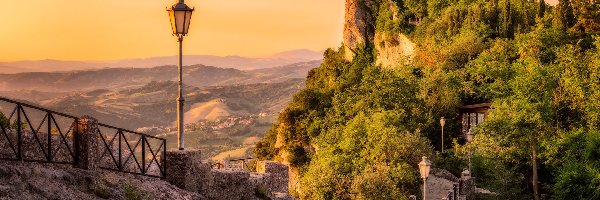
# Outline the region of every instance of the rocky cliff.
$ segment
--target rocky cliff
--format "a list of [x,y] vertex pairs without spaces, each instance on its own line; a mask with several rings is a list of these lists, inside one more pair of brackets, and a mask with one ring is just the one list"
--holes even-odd
[[361,45],[373,42],[375,31],[375,26],[373,13],[371,13],[371,9],[374,3],[370,0],[346,0],[346,4],[345,21],[343,37],[344,41],[343,42],[346,52],[346,59],[351,60],[356,52],[355,50]]
[[370,46],[374,47],[377,53],[377,57],[376,64],[386,67],[399,67],[412,59],[415,49],[415,44],[404,34],[400,32],[377,30],[377,23],[384,20],[378,20],[378,18],[383,18],[389,16],[378,16],[381,14],[376,12],[381,9],[387,9],[391,15],[390,20],[396,23],[408,23],[403,21],[405,19],[399,17],[399,8],[394,0],[346,0],[346,6],[345,21],[343,41],[345,52],[345,59],[352,60],[358,47]]

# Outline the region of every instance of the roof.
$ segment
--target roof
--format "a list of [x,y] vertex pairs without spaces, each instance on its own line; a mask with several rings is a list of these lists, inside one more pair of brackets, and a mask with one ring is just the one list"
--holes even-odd
[[479,103],[481,104],[476,104],[466,105],[460,108],[462,110],[469,109],[486,108],[490,108],[492,104],[493,103]]

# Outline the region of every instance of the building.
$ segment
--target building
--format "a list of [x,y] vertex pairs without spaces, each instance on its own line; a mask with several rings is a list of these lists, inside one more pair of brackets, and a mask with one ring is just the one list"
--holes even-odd
[[481,104],[466,105],[460,108],[460,114],[462,121],[462,127],[461,131],[464,136],[467,132],[485,120],[488,114],[488,112],[491,106],[491,103],[479,103]]

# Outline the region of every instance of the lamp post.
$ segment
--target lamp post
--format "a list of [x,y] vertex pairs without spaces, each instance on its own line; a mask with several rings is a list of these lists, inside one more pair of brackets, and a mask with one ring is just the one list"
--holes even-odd
[[187,6],[184,2],[184,0],[179,0],[179,2],[173,5],[167,9],[170,19],[173,35],[177,37],[179,44],[178,85],[177,112],[178,145],[179,150],[184,150],[185,147],[184,142],[184,129],[183,110],[184,102],[182,76],[182,44],[183,38],[188,32],[190,24],[191,16],[194,9]]
[[[471,143],[474,138],[474,135],[472,129],[469,129],[469,130],[466,135],[466,138],[468,142]],[[469,156],[468,160],[469,164],[468,169],[470,173],[471,171],[471,145],[469,144]]]
[[444,153],[444,133],[445,119],[446,118],[442,117],[441,116],[440,123],[442,129],[442,133],[441,144],[442,144],[441,148],[441,152]]
[[431,163],[430,162],[425,155],[424,157],[423,155],[422,160],[419,164],[418,163],[419,167],[420,173],[423,180],[423,200],[426,200],[426,191],[427,193],[426,185],[427,185],[426,181],[429,175],[431,167]]

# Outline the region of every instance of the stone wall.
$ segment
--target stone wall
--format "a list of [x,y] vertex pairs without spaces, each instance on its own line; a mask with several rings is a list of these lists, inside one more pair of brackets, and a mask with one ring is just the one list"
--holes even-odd
[[434,167],[431,171],[429,176],[427,180],[427,199],[436,200],[440,199],[451,200],[475,200],[475,189],[474,178],[470,176],[470,171],[466,170],[462,173],[460,178],[458,178],[447,171],[442,169],[435,169]]
[[200,151],[196,150],[187,150],[181,151],[169,151],[167,154],[167,181],[181,188],[189,191],[196,192],[209,199],[222,200],[249,199],[257,199],[261,197],[267,197],[271,199],[292,199],[288,194],[288,166],[276,162],[268,161],[261,161],[257,163],[257,172],[253,173],[243,169],[233,169],[229,168],[223,169],[212,169],[208,163],[202,163],[200,160]]

